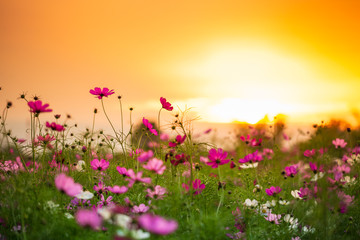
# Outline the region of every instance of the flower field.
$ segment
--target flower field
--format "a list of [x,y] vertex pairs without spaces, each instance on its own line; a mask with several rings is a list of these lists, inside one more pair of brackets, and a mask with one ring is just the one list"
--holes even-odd
[[[359,178],[360,162],[360,131],[356,128],[344,128],[337,122],[313,124],[314,133],[308,133],[308,140],[290,144],[291,137],[284,132],[285,126],[279,121],[269,124],[257,124],[243,127],[236,133],[237,139],[229,149],[223,149],[209,142],[200,141],[198,136],[192,132],[191,123],[187,118],[187,112],[177,112],[168,100],[161,96],[157,121],[153,122],[145,117],[133,120],[142,122],[138,125],[131,123],[129,131],[125,131],[123,119],[133,111],[123,111],[121,96],[115,98],[113,89],[95,87],[89,91],[89,98],[96,97],[103,109],[94,111],[93,127],[74,134],[73,129],[84,129],[74,123],[66,122],[63,116],[55,115],[52,122],[40,120],[42,116],[52,114],[51,104],[42,99],[30,99],[24,94],[19,97],[30,111],[24,113],[24,117],[30,117],[28,140],[15,137],[7,127],[7,115],[13,105],[10,101],[4,107],[1,118],[0,187],[0,239],[211,239],[360,239],[360,206],[359,202],[360,188]],[[106,101],[119,101],[121,124],[115,124],[106,111]],[[96,130],[95,117],[102,113],[107,119],[112,132]],[[165,111],[174,115],[171,127],[162,123],[161,116]],[[199,134],[204,137],[212,133],[210,129]]]

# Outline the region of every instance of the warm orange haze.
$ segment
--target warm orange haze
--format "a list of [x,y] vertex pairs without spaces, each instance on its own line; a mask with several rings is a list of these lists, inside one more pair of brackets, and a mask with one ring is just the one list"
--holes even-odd
[[[134,107],[134,119],[139,122],[143,116],[156,119],[160,97],[166,97],[173,105],[181,108],[192,107],[195,114],[201,117],[201,121],[228,123],[234,121],[255,123],[268,114],[270,119],[278,113],[289,115],[289,121],[310,123],[333,117],[345,119],[354,124],[358,124],[351,111],[360,110],[360,30],[360,1],[282,1],[118,1],[0,1],[0,102],[5,106],[7,101],[12,101],[13,106],[8,116],[8,124],[12,130],[29,128],[28,109],[24,101],[17,99],[23,91],[30,97],[37,95],[55,111],[43,118],[53,120],[53,114],[71,114],[73,121],[88,128],[92,122],[93,108],[101,108],[100,102],[88,92],[95,87],[107,87],[115,90],[115,95],[104,100],[111,117],[119,120],[119,108],[116,96],[121,94],[126,111],[130,107]],[[96,126],[101,129],[106,122],[100,115]]]

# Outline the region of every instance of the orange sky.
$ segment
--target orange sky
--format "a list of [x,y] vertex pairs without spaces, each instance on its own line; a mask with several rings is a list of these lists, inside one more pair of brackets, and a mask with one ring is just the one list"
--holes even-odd
[[[117,0],[111,1],[4,1],[0,2],[0,71],[0,101],[13,100],[14,108],[9,117],[23,122],[27,116],[24,104],[16,99],[21,92],[40,95],[58,113],[71,113],[75,120],[91,124],[92,107],[100,107],[99,102],[87,92],[95,86],[114,88],[116,93],[123,96],[125,107],[134,106],[140,117],[152,113],[156,117],[159,96],[163,96],[182,107],[186,104],[193,107],[205,121],[225,121],[238,120],[253,121],[269,111],[273,113],[282,112],[296,116],[300,119],[300,115],[333,112],[343,113],[354,107],[360,108],[360,18],[360,2],[356,0],[338,1],[277,0],[211,1],[121,1]],[[110,111],[118,108],[114,98],[107,103]]]

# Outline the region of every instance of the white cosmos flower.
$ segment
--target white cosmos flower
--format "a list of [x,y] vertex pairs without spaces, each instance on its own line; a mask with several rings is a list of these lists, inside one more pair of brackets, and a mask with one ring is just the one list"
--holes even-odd
[[125,229],[128,229],[132,221],[132,218],[126,215],[120,214],[116,214],[114,218],[114,220],[115,224]]
[[312,181],[317,181],[317,180],[322,178],[325,174],[326,173],[320,172],[318,174],[317,172],[311,180]]
[[253,163],[252,164],[250,163],[245,163],[241,165],[239,166],[244,169],[249,168],[256,168],[258,166],[258,162]]
[[98,214],[105,220],[109,220],[111,218],[111,214],[112,214],[110,210],[106,207],[101,207],[103,208],[99,208],[97,211]]
[[77,163],[76,168],[76,170],[80,172],[84,172],[85,170],[85,164],[86,166],[85,161],[81,160],[80,159]]
[[291,203],[289,201],[283,200],[279,200],[279,204],[282,205],[288,205]]
[[76,198],[81,199],[88,200],[94,197],[94,194],[88,191],[83,191],[81,192],[75,196]]
[[293,190],[292,192],[291,190],[291,194],[294,198],[301,199],[303,198],[299,196],[300,191],[298,190]]
[[247,199],[246,199],[244,203],[245,206],[253,208],[257,206],[258,205],[258,201],[254,199],[253,200]]

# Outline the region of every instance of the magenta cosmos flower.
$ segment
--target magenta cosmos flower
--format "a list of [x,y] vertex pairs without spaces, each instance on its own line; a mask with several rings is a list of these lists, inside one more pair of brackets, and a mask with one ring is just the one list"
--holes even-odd
[[343,148],[347,145],[347,142],[344,141],[346,140],[337,138],[336,139],[332,141],[332,142],[335,147],[336,148],[340,148],[338,147]]
[[286,176],[294,177],[298,172],[298,165],[296,164],[294,165],[293,165],[285,167],[285,172]]
[[102,89],[98,87],[94,87],[96,88],[90,90],[90,92],[92,95],[96,95],[98,99],[102,99],[104,97],[108,97],[108,96],[113,94],[115,93],[114,90],[109,90],[108,88],[104,88]]
[[109,162],[104,159],[101,159],[100,161],[97,159],[95,159],[91,161],[91,168],[95,170],[103,171],[106,170],[109,166]]
[[41,100],[36,100],[38,101],[30,101],[29,100],[28,105],[30,108],[30,112],[34,113],[39,114],[42,112],[52,112],[52,109],[48,109],[49,105],[50,104],[45,104],[43,105]]
[[116,185],[113,187],[107,187],[107,189],[111,192],[115,194],[122,194],[128,191],[128,188],[124,186],[120,186],[122,187]]
[[267,195],[272,196],[281,192],[282,190],[279,186],[273,187],[275,186],[271,186],[270,188],[265,190],[267,194]]
[[161,97],[160,99],[161,105],[162,103],[162,108],[167,109],[165,110],[172,111],[173,109],[173,108],[169,102],[167,102],[166,98]]
[[223,151],[224,150],[220,148],[217,150],[213,148],[209,152],[208,158],[209,160],[206,164],[212,167],[213,168],[218,168],[219,165],[223,165],[229,162],[230,160],[226,158],[228,154],[227,152]]
[[162,160],[155,158],[151,158],[146,165],[143,165],[143,168],[148,170],[151,171],[155,172],[157,174],[162,175],[164,172],[166,168]]
[[101,226],[102,222],[102,218],[93,210],[92,210],[81,209],[76,212],[75,217],[76,220],[79,225],[85,227],[90,227],[95,230],[99,230]]
[[128,172],[128,178],[125,180],[129,182],[128,187],[132,187],[134,183],[139,182],[147,183],[150,184],[151,182],[151,178],[142,178],[142,174],[143,174],[141,171],[136,173],[132,170],[134,169],[129,169]]
[[143,118],[143,124],[148,128],[150,132],[157,136],[158,134],[156,130],[157,129],[154,129],[152,124],[145,118]]
[[124,176],[122,177],[128,176],[128,174],[127,169],[123,167],[117,166],[116,169],[119,173],[120,174]]
[[186,137],[186,135],[182,136],[181,135],[177,135],[175,141],[173,142],[169,142],[169,147],[176,147],[176,146],[181,144],[185,141]]
[[178,223],[174,220],[167,220],[163,218],[160,216],[149,214],[145,214],[141,216],[140,216],[138,220],[139,225],[145,230],[155,234],[162,235],[167,235],[175,231],[178,227]]
[[[201,193],[206,186],[204,185],[206,184],[201,184],[201,180],[199,179],[195,179],[193,182],[192,187],[194,191],[195,189],[194,195],[197,195]],[[183,182],[182,186],[186,191],[187,193],[190,189],[190,184],[188,185],[184,183]]]
[[63,173],[60,173],[55,179],[55,184],[59,191],[64,192],[64,193],[71,197],[74,197],[81,192],[83,188],[81,184],[77,183],[74,182],[73,178],[67,176]]
[[65,130],[65,128],[61,125],[57,124],[54,122],[51,123],[47,122],[46,123],[46,127],[51,128],[52,130],[60,132]]
[[154,188],[154,191],[152,191],[149,187],[146,191],[148,192],[147,196],[151,198],[158,199],[163,199],[164,195],[167,193],[166,188],[161,187],[160,185],[156,185]]

